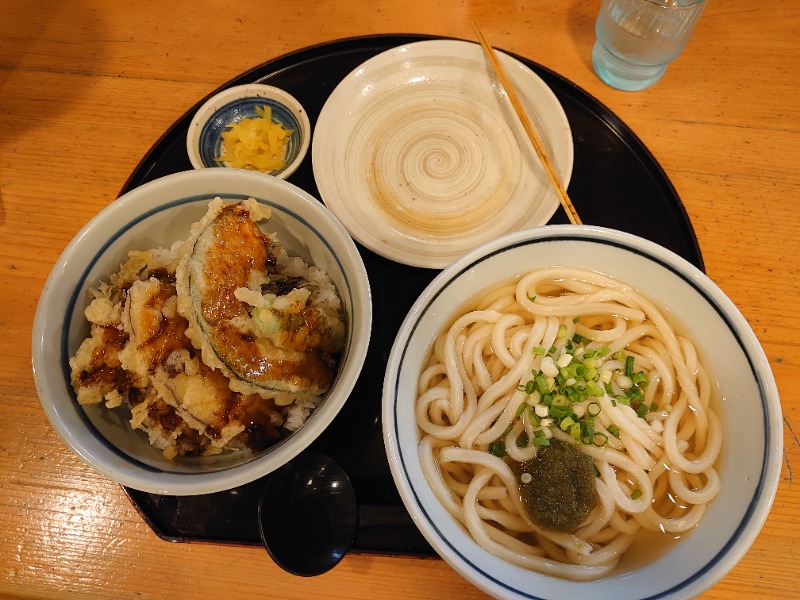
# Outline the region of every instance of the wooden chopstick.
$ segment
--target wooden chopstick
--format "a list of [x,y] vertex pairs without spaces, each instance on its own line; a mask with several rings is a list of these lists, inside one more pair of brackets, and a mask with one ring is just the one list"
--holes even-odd
[[473,25],[478,39],[497,76],[506,92],[510,101],[528,136],[547,174],[559,197],[560,202],[572,224],[581,224],[581,220],[558,175],[528,117],[520,102],[515,90],[501,65],[493,48],[488,42],[482,33],[477,23],[473,20]]

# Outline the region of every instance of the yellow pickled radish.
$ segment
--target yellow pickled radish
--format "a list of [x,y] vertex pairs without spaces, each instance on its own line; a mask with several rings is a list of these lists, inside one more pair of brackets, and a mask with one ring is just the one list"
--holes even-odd
[[256,107],[256,117],[243,119],[237,123],[230,123],[221,134],[223,142],[221,156],[216,159],[221,160],[233,167],[268,172],[282,169],[285,165],[286,145],[294,130],[284,128],[281,123],[273,121],[271,106]]

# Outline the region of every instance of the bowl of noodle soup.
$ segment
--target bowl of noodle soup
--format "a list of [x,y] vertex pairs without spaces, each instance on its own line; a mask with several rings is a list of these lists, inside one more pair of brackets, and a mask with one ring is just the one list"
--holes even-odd
[[406,508],[429,543],[458,573],[487,593],[498,598],[676,598],[694,597],[715,584],[741,559],[756,538],[771,507],[779,479],[782,450],[782,419],[777,389],[766,356],[747,321],[719,287],[697,268],[658,244],[621,232],[593,226],[556,225],[512,233],[474,250],[441,272],[413,305],[398,334],[389,359],[383,393],[384,438],[392,474]]

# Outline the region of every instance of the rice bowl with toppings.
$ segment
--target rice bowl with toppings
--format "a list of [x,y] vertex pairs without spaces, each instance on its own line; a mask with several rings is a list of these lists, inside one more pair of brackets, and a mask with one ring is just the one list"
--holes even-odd
[[[267,474],[290,460],[314,441],[340,411],[357,380],[366,355],[371,327],[371,297],[366,270],[351,237],[320,202],[286,181],[243,170],[215,169],[180,173],[155,180],[125,194],[93,218],[65,249],[49,278],[39,302],[33,336],[33,373],[43,408],[57,433],[80,458],[109,478],[137,490],[174,495],[210,493],[242,485]],[[243,341],[256,329],[251,315],[267,316],[268,304],[294,290],[312,304],[317,290],[319,300],[334,288],[340,300],[340,326],[334,324],[327,337],[338,345],[321,350],[318,381],[308,390],[303,379],[284,372],[258,393],[263,380],[253,386],[253,373],[245,373],[237,390],[230,389],[231,374],[205,363],[202,350],[183,340],[190,321],[179,312],[176,287],[180,249],[194,225],[202,221],[216,197],[223,199],[219,206],[243,206],[272,213],[258,235],[281,243],[270,247],[270,269],[280,267],[280,277],[238,273],[245,278],[217,289],[226,299],[224,305],[244,312],[226,319],[238,325],[205,337],[213,342],[235,333]],[[184,401],[160,404],[149,397],[148,385],[140,385],[147,410],[139,409],[147,434],[131,430],[132,413],[123,394],[82,393],[81,402],[73,388],[71,360],[92,331],[85,311],[97,297],[106,297],[95,308],[114,306],[135,287],[137,306],[153,309],[153,314],[127,310],[89,310],[89,316],[101,322],[112,315],[121,323],[124,317],[140,348],[123,356],[132,373],[140,375],[154,364],[161,366],[150,374],[150,388],[165,390]],[[269,310],[268,336],[257,344],[297,357],[301,350],[285,346],[300,343],[273,326],[282,322],[296,326],[310,323],[286,312]],[[174,318],[169,343],[175,346],[149,365],[142,350],[148,347],[154,314],[163,325]],[[125,294],[95,291],[133,257],[131,272],[123,275]],[[198,400],[210,397],[201,390],[213,390],[221,406],[233,402],[227,415]],[[252,413],[262,411],[261,424],[273,423],[276,430],[262,436]],[[224,362],[240,366],[245,363],[223,353]],[[320,284],[319,273],[326,273],[332,288]],[[205,441],[198,440],[200,429],[207,433]],[[197,322],[209,323],[209,312]],[[190,260],[204,262],[197,254]]]
[[296,257],[290,257],[276,237],[263,234],[256,223],[270,219],[270,210],[253,199],[226,204],[218,197],[210,203],[207,214],[192,227],[188,238],[167,248],[132,250],[122,268],[89,292],[93,299],[85,311],[92,330],[70,361],[72,383],[80,405],[102,403],[109,409],[131,410],[130,427],[144,431],[167,458],[186,455],[214,455],[226,450],[260,451],[301,427],[319,404],[323,393],[329,388],[345,337],[341,300],[326,273]]

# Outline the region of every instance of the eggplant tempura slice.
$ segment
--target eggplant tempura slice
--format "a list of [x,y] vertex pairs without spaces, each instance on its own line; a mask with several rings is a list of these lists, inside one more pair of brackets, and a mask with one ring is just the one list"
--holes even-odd
[[[313,283],[304,278],[296,280],[278,271],[278,246],[257,226],[257,222],[270,217],[270,210],[252,199],[227,205],[217,198],[210,205],[206,216],[194,226],[182,248],[177,269],[178,311],[190,322],[186,333],[206,364],[223,372],[231,381],[231,389],[243,393],[257,393],[264,397],[286,396],[279,404],[290,402],[291,398],[324,393],[329,387],[335,371],[335,352],[341,349],[344,336],[343,325],[339,317],[311,302]],[[281,295],[261,292],[275,287],[280,288]],[[291,281],[290,289],[275,283]]]

